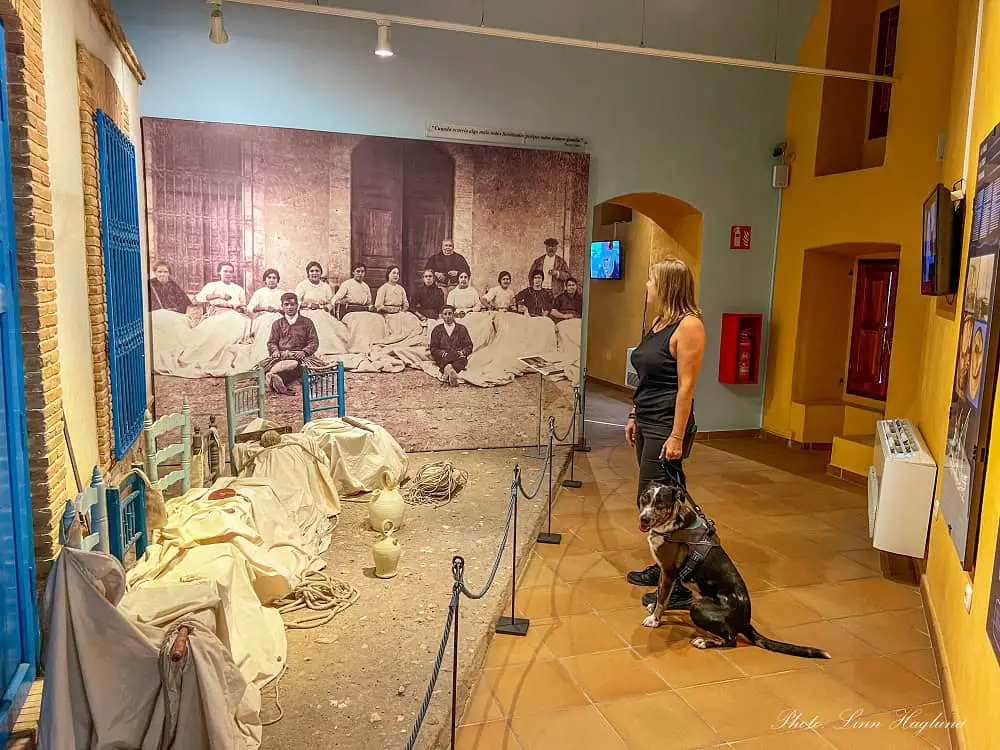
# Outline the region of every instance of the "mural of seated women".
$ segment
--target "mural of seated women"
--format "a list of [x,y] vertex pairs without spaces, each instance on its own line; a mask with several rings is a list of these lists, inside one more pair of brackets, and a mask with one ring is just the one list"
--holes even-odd
[[515,298],[518,312],[533,317],[540,317],[549,315],[553,304],[552,292],[543,288],[544,272],[537,270],[531,274],[531,287],[518,292]]
[[181,314],[185,313],[191,304],[189,297],[171,277],[172,273],[169,265],[164,262],[157,262],[154,267],[154,277],[150,282],[150,311],[169,310]]
[[498,284],[490,289],[481,299],[482,304],[486,309],[498,311],[516,311],[515,296],[515,292],[511,289],[512,277],[509,271],[501,271],[498,277]]
[[241,313],[245,312],[247,301],[246,291],[239,285],[235,283],[236,273],[235,267],[232,263],[223,261],[216,267],[220,280],[208,282],[196,296],[195,301],[207,305],[207,314],[211,315],[233,311]]
[[374,304],[375,312],[389,315],[409,311],[409,303],[405,289],[400,283],[401,272],[399,266],[389,266],[386,272],[386,281],[377,291]]
[[323,310],[327,311],[331,310],[334,292],[329,283],[323,280],[323,267],[316,261],[310,261],[305,268],[307,277],[296,286],[295,292],[300,302],[300,309],[305,310]]
[[469,273],[462,271],[458,277],[458,286],[448,293],[447,304],[453,307],[457,318],[461,318],[472,312],[477,312],[482,309],[479,292],[470,283],[471,279]]
[[421,322],[437,319],[445,302],[445,295],[443,290],[437,285],[434,272],[429,269],[422,273],[422,283],[413,291],[410,310]]

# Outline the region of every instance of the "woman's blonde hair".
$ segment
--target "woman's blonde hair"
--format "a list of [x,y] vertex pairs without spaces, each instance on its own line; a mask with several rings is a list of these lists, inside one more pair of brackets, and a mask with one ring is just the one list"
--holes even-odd
[[652,264],[650,268],[650,274],[662,307],[657,311],[660,317],[669,324],[677,321],[689,315],[701,317],[702,313],[696,302],[694,276],[689,266],[682,259],[672,256],[667,257]]

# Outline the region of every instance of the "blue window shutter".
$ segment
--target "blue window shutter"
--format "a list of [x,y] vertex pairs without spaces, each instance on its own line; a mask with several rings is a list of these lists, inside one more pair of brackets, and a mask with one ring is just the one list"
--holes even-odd
[[106,303],[107,309],[109,361],[115,458],[121,460],[140,436],[147,401],[142,269],[135,147],[107,114],[99,109],[95,116],[97,134]]

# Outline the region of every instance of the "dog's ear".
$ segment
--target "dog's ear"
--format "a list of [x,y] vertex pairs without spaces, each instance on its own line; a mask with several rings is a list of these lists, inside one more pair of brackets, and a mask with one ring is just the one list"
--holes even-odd
[[696,522],[697,515],[693,509],[684,501],[683,494],[675,498],[675,504],[673,510],[673,520],[672,525],[678,529],[682,529],[692,525]]

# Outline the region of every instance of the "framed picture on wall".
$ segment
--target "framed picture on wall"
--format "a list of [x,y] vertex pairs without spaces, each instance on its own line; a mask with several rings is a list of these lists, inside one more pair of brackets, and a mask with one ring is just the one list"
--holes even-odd
[[1000,124],[987,137],[980,146],[976,190],[973,205],[973,219],[964,289],[964,300],[960,310],[959,334],[954,378],[952,383],[948,433],[940,493],[940,508],[957,555],[965,570],[973,570],[980,531],[980,520],[997,377],[998,350],[1000,346],[1000,326],[994,325],[997,297],[997,260],[1000,238]]

